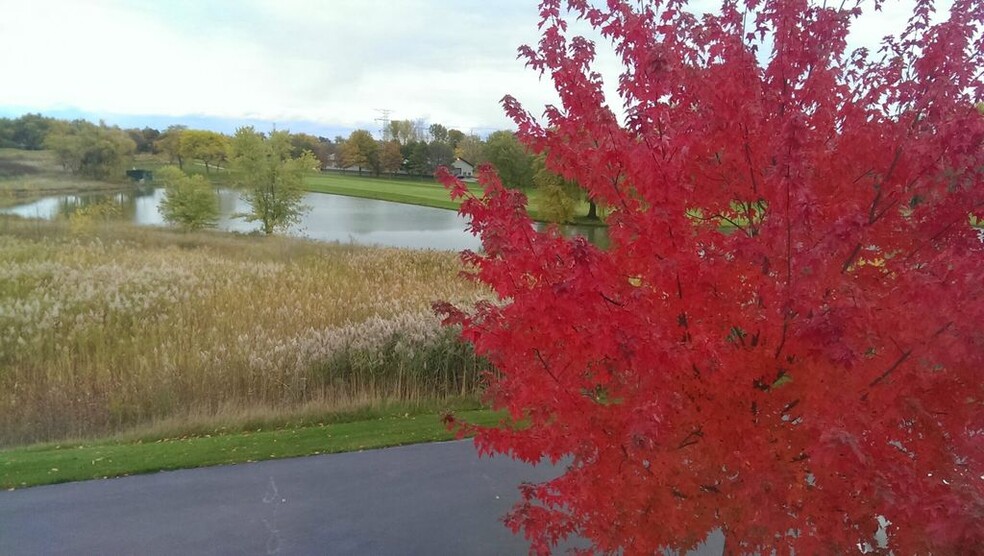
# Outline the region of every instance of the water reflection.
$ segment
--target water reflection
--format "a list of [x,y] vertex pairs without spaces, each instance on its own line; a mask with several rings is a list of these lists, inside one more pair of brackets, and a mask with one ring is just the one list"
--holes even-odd
[[[602,226],[589,226],[569,225],[561,227],[561,231],[565,236],[570,237],[577,235],[583,236],[591,243],[604,249],[609,246],[609,238],[607,228]],[[538,225],[541,229],[543,227]]]
[[[298,226],[288,232],[292,235],[326,241],[399,247],[449,250],[480,249],[480,241],[465,230],[467,221],[453,211],[390,202],[317,193],[305,195],[304,202],[310,208]],[[141,225],[166,225],[158,210],[164,195],[164,189],[151,187],[120,192],[52,196],[1,211],[26,217],[50,219],[69,216],[81,208],[110,200],[119,207],[119,219]],[[246,233],[258,231],[260,225],[235,218],[234,214],[247,212],[249,207],[235,190],[218,189],[220,212],[219,229]],[[607,245],[607,229],[600,227],[566,226],[561,229],[567,235],[578,234],[601,246]]]

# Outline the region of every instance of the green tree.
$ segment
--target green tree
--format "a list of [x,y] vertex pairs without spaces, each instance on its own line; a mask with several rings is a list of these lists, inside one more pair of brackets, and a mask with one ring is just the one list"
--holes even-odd
[[429,153],[427,143],[421,141],[407,144],[404,148],[406,156],[406,162],[407,170],[410,174],[417,175],[427,175],[432,173],[429,163]]
[[352,132],[349,137],[342,146],[341,153],[342,167],[358,166],[360,175],[364,167],[370,169],[374,174],[378,175],[380,171],[379,148],[378,144],[369,131],[360,129]]
[[167,128],[156,141],[155,146],[157,150],[167,155],[171,164],[177,162],[180,169],[183,169],[183,158],[181,153],[180,144],[182,134],[187,130],[186,126],[180,125],[172,125]]
[[134,128],[126,130],[127,135],[136,143],[136,153],[150,153],[154,151],[155,143],[161,135],[160,131],[150,127],[146,127],[142,129]]
[[457,148],[458,144],[466,137],[465,133],[457,129],[450,129],[447,133],[447,141],[453,148]]
[[165,185],[165,193],[159,209],[165,221],[177,225],[187,231],[192,231],[213,227],[217,224],[219,213],[218,198],[212,185],[201,175],[188,176],[178,168],[166,165],[155,173],[155,180]]
[[328,166],[330,161],[329,157],[330,151],[327,138],[322,138],[304,133],[291,133],[290,138],[292,149],[292,156],[296,158],[302,155],[306,151],[310,151],[319,161],[322,168]]
[[79,132],[80,121],[70,123],[59,121],[54,124],[45,140],[45,148],[53,152],[56,158],[63,169],[77,175],[81,165],[81,150],[80,141],[78,136]]
[[447,166],[454,162],[454,150],[446,143],[436,141],[426,142],[421,141],[409,143],[403,147],[403,154],[406,160],[406,167],[408,172],[415,175],[428,176],[433,175],[437,166]]
[[433,173],[436,168],[440,166],[448,166],[453,163],[455,158],[453,149],[448,143],[435,140],[427,145],[429,173]]
[[250,205],[250,213],[236,215],[250,222],[260,222],[262,231],[268,235],[277,230],[285,230],[297,223],[309,208],[303,204],[303,178],[306,173],[315,171],[319,166],[317,159],[308,150],[298,157],[293,157],[289,131],[276,131],[265,137],[250,126],[238,129],[231,141],[230,152],[230,163],[235,175],[236,184],[242,189],[243,199]]
[[532,186],[533,177],[532,158],[518,140],[512,131],[503,130],[492,133],[486,141],[484,151],[485,158],[494,165],[503,182],[507,187],[525,189]]
[[29,150],[39,150],[44,148],[44,142],[55,120],[41,115],[28,113],[12,121],[12,128],[11,141],[17,148]]
[[228,139],[224,134],[206,130],[186,130],[181,133],[179,144],[179,152],[183,158],[200,160],[205,165],[206,173],[209,173],[212,165],[225,159],[228,147]]
[[0,148],[13,148],[17,146],[12,141],[13,133],[13,120],[6,118],[0,118]]
[[440,124],[435,123],[430,125],[428,129],[432,141],[436,141],[440,142],[447,143],[449,138],[448,135],[448,129],[444,126]]
[[14,119],[6,118],[0,118],[0,148],[12,148],[26,150],[40,150],[45,148],[45,140],[52,129],[68,122],[58,120],[38,114],[28,113]]
[[136,145],[125,132],[117,127],[109,127],[102,123],[98,125],[82,120],[71,122],[53,122],[44,144],[48,149],[52,150],[63,167],[74,174],[98,180],[122,180],[125,168],[132,158]]

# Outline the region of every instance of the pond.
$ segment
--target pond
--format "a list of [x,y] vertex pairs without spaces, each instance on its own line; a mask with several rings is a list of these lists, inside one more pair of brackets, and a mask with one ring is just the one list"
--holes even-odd
[[[287,232],[291,235],[325,241],[409,248],[449,250],[480,249],[480,241],[466,230],[467,220],[453,211],[391,202],[318,193],[308,193],[303,202],[311,208],[298,225]],[[158,209],[164,195],[164,189],[150,187],[115,193],[96,193],[45,197],[32,202],[0,210],[0,212],[31,218],[51,219],[69,215],[80,207],[113,199],[120,207],[120,218],[138,225],[167,226]],[[236,191],[229,189],[218,189],[220,216],[218,229],[246,233],[257,231],[260,226],[233,216],[245,212],[249,208]],[[599,245],[607,245],[607,231],[600,227],[564,226],[565,235],[578,234]]]

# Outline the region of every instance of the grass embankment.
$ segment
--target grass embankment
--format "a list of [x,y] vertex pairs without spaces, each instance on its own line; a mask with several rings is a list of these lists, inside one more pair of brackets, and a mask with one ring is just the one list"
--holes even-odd
[[[0,451],[0,488],[11,489],[72,481],[114,477],[160,471],[378,448],[424,442],[450,440],[454,436],[444,427],[438,414],[409,411],[400,414],[390,407],[386,413],[360,412],[335,416],[336,422],[324,422],[304,427],[287,427],[275,429],[256,429],[246,432],[201,434],[181,437],[133,436],[90,443],[49,444]],[[486,410],[459,411],[458,416],[474,424],[494,424],[499,416]]]
[[[116,180],[102,181],[77,176],[66,170],[58,163],[54,152],[46,150],[32,151],[16,149],[0,149],[0,208],[28,202],[44,196],[124,191],[133,188],[134,183],[121,174]],[[226,168],[214,168],[207,172],[204,165],[195,161],[189,161],[184,163],[184,170],[190,174],[202,174],[218,187],[231,185],[231,174]],[[170,164],[163,155],[137,154],[129,164],[137,168],[155,170]]]
[[184,234],[167,230],[103,224],[75,237],[65,223],[0,219],[0,384],[0,446],[103,436],[138,427],[159,426],[177,431],[262,421],[284,422],[301,417],[316,422],[317,416],[392,402],[421,404],[476,395],[480,363],[451,330],[443,329],[429,306],[436,299],[468,304],[488,294],[457,276],[461,266],[454,254],[330,245],[284,238],[239,237],[220,233]]
[[116,191],[129,187],[125,182],[114,183],[87,179],[75,176],[63,169],[57,162],[53,152],[49,151],[30,151],[15,149],[0,149],[0,208],[27,202],[43,196],[76,193],[90,191]]
[[[305,186],[309,191],[388,201],[453,210],[457,210],[461,203],[451,200],[446,189],[431,178],[416,180],[361,176],[337,173],[323,173],[306,178]],[[534,189],[524,192],[528,197],[528,212],[534,220],[543,221],[542,217],[536,209],[540,192]],[[579,216],[574,223],[578,225],[603,226],[603,221],[591,220]],[[587,214],[588,204],[582,201],[575,212],[580,215]],[[476,184],[469,184],[469,189],[479,195],[482,189]]]
[[[200,175],[208,180],[217,187],[234,187],[234,175],[227,167],[212,165],[207,168],[203,163],[196,160],[185,160],[179,169],[189,175]],[[139,168],[154,171],[166,166],[179,167],[178,162],[172,162],[163,154],[140,154],[135,157],[133,164]]]
[[[461,203],[451,200],[447,190],[432,178],[424,178],[417,180],[362,176],[337,173],[324,173],[310,176],[305,179],[305,188],[313,192],[328,193],[363,198],[373,199],[453,210],[457,210]],[[472,187],[474,191],[479,191],[476,183]]]

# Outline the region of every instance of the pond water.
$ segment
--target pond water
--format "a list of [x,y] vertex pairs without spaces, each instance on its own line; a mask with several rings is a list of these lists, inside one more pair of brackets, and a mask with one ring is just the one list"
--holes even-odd
[[[454,211],[375,200],[309,192],[303,202],[311,208],[298,225],[287,232],[291,235],[325,241],[410,248],[447,250],[480,249],[480,241],[465,230],[467,221]],[[119,206],[121,219],[140,225],[167,226],[158,209],[164,195],[163,188],[147,187],[123,192],[50,196],[28,203],[0,210],[0,212],[31,218],[51,219],[69,215],[80,207],[113,199]],[[218,189],[220,216],[218,229],[247,233],[259,230],[259,225],[235,218],[234,214],[248,212],[248,206],[233,189]],[[564,234],[578,234],[599,245],[607,244],[607,232],[604,228],[565,226]]]

